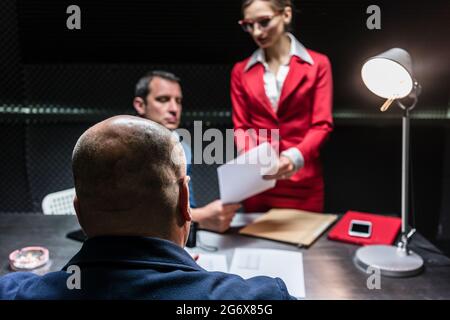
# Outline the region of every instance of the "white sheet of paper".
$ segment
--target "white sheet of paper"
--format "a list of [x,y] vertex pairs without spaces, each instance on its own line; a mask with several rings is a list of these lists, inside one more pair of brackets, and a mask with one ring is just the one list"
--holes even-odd
[[216,271],[223,272],[227,273],[228,271],[227,263],[225,255],[215,254],[207,254],[199,253],[199,257],[197,261],[196,261],[198,265],[199,265],[203,268],[208,271]]
[[269,143],[265,142],[258,146],[241,155],[229,162],[217,168],[220,193],[220,198],[224,204],[238,203],[252,196],[260,193],[274,187],[277,181],[273,180],[265,180],[261,177],[266,174],[274,174],[278,165],[278,156]]
[[256,276],[262,276],[279,277],[284,281],[290,294],[297,298],[305,298],[304,270],[303,269],[303,253],[283,250],[263,249],[258,249],[236,248],[234,254],[229,273],[238,275],[246,279]]

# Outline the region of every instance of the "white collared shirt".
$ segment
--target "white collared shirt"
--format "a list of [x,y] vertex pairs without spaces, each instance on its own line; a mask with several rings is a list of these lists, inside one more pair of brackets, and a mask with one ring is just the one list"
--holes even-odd
[[264,83],[265,92],[270,101],[275,112],[278,110],[278,103],[283,85],[289,71],[289,63],[292,56],[297,56],[311,65],[314,63],[311,57],[304,46],[290,33],[286,34],[290,38],[291,42],[289,57],[288,62],[280,66],[276,75],[271,71],[265,58],[264,50],[260,48],[253,53],[245,68],[246,71],[255,64],[259,62],[263,65],[265,70],[263,79]]
[[[312,65],[314,62],[304,46],[290,33],[287,34],[291,41],[289,56],[288,62],[280,66],[276,75],[271,71],[265,58],[264,50],[260,48],[253,53],[245,68],[245,72],[256,63],[261,63],[264,67],[264,75],[263,77],[265,92],[276,114],[278,108],[278,104],[284,83],[289,71],[289,63],[292,57],[293,56],[297,56],[306,62]],[[282,152],[281,155],[288,157],[293,162],[296,169],[297,170],[304,166],[304,159],[302,154],[298,148],[292,147]]]

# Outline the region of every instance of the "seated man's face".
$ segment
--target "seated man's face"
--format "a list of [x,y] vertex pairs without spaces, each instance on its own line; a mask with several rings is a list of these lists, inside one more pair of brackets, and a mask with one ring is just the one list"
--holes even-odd
[[159,77],[154,77],[150,83],[150,92],[147,96],[146,101],[145,113],[143,116],[160,124],[171,130],[178,128],[180,121],[182,107],[181,103],[182,99],[181,87],[177,82],[164,79]]

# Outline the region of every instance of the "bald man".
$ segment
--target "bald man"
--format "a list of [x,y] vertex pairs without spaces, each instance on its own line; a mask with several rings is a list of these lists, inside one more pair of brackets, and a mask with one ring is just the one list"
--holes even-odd
[[[191,217],[189,201],[189,191],[184,152],[179,142],[174,139],[170,131],[155,122],[133,116],[117,116],[104,121],[88,129],[79,139],[73,151],[73,171],[76,193],[74,204],[79,222],[88,237],[81,249],[62,270],[42,276],[24,272],[12,273],[0,278],[0,299],[232,299],[290,299],[285,284],[278,278],[257,277],[246,280],[234,275],[216,272],[208,272],[201,268],[183,248],[188,238]],[[79,281],[69,278],[78,269]]]

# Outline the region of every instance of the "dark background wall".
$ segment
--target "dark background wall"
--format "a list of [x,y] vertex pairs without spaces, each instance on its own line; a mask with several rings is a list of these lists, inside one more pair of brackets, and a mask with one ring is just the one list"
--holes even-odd
[[[194,120],[204,120],[204,127],[230,128],[229,73],[233,64],[251,54],[256,47],[237,24],[240,14],[240,0],[203,0],[65,1],[1,0],[0,5],[0,173],[0,212],[39,212],[42,198],[48,193],[71,187],[70,160],[71,151],[78,136],[90,125],[113,114],[132,113],[131,100],[136,79],[151,68],[166,69],[176,73],[183,79],[184,99],[183,127],[191,128]],[[381,115],[378,110],[382,102],[365,88],[360,79],[360,68],[366,58],[392,47],[403,47],[412,54],[416,77],[423,86],[423,92],[412,122],[412,223],[429,239],[444,246],[446,240],[450,241],[450,203],[449,58],[450,6],[448,1],[322,1],[293,1],[298,7],[293,31],[305,46],[327,54],[332,62],[335,91],[334,115],[336,128],[323,151],[326,185],[326,210],[330,212],[344,212],[349,209],[388,214],[400,212],[401,121],[399,108],[393,108]],[[202,204],[218,196],[215,166],[194,166],[194,185],[198,200]],[[74,3],[81,7],[82,30],[73,31],[66,29],[66,7]],[[372,3],[381,7],[381,30],[368,30],[366,26],[366,9]]]

